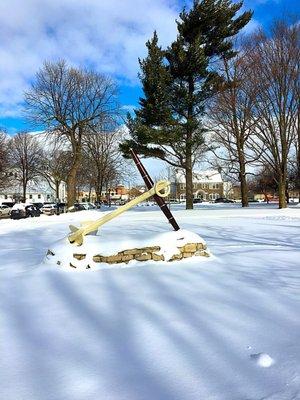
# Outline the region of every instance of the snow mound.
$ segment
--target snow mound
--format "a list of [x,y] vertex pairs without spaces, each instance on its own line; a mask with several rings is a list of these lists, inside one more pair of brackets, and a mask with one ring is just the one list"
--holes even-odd
[[267,368],[273,365],[275,361],[266,353],[261,352],[263,353],[251,354],[250,356],[256,363],[259,366],[265,368]]
[[[110,256],[129,249],[137,249],[158,246],[160,247],[158,254],[162,255],[165,261],[169,261],[175,254],[180,254],[179,248],[191,243],[201,243],[206,247],[205,241],[196,233],[181,229],[177,231],[166,232],[159,234],[141,234],[121,238],[93,235],[89,235],[85,236],[83,244],[80,246],[70,244],[67,237],[54,243],[55,244],[49,246],[48,252],[44,260],[44,264],[55,265],[70,270],[70,263],[77,269],[96,268],[103,267],[104,263],[95,263],[93,257],[99,254],[103,256]],[[75,260],[73,255],[77,253],[85,254],[85,258],[81,260]],[[135,260],[130,261],[131,266],[136,263]],[[128,266],[122,262],[121,267]],[[210,255],[209,251],[205,251]]]

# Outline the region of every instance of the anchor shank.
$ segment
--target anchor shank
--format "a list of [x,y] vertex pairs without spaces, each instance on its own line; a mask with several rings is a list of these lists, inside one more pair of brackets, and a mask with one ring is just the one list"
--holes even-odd
[[[180,228],[171,212],[163,198],[162,198],[156,194],[153,197],[156,202],[168,220],[168,221],[172,226],[175,231],[178,231]],[[132,157],[143,179],[148,190],[152,187],[153,187],[153,181],[146,170],[144,166],[141,162],[138,156],[134,151],[133,149],[130,149]]]

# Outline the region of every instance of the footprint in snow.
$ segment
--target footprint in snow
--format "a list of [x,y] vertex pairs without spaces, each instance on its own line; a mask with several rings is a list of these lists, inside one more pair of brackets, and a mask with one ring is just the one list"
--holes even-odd
[[266,353],[258,353],[256,354],[251,354],[250,357],[257,365],[264,368],[268,368],[269,367],[275,363],[274,359],[271,357]]

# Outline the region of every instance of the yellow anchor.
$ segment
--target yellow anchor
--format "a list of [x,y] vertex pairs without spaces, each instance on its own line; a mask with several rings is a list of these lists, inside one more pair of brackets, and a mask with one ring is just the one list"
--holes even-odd
[[152,196],[156,194],[161,197],[167,197],[170,192],[170,182],[165,180],[161,180],[156,183],[151,189],[134,199],[122,206],[106,215],[101,218],[94,221],[82,223],[82,227],[78,228],[72,225],[69,226],[71,232],[68,237],[70,243],[74,243],[78,245],[78,246],[82,245],[84,236],[93,232],[97,231],[99,227],[133,207],[141,202],[146,200]]

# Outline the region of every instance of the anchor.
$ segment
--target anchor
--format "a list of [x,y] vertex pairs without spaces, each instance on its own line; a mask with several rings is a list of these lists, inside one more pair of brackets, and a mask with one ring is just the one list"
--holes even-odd
[[[144,181],[148,191],[115,210],[94,221],[82,222],[80,227],[69,225],[70,231],[67,237],[69,242],[74,245],[81,246],[85,236],[93,233],[97,234],[99,228],[108,222],[135,206],[151,197],[154,199],[173,228],[173,232],[164,233],[160,235],[156,235],[155,241],[150,240],[149,244],[137,246],[133,244],[128,248],[124,249],[122,245],[112,254],[106,254],[104,250],[94,248],[95,241],[88,241],[81,252],[74,252],[71,245],[65,248],[65,238],[63,242],[59,241],[55,246],[48,250],[45,261],[62,267],[73,268],[88,269],[96,267],[98,263],[114,264],[127,263],[132,260],[139,261],[178,261],[188,257],[199,256],[209,257],[210,254],[203,239],[195,233],[180,229],[173,215],[164,200],[170,193],[170,182],[163,180],[154,183],[135,152],[131,150],[132,157]],[[61,247],[64,247],[64,255],[61,259]]]
[[169,196],[170,190],[170,182],[163,180],[156,183],[151,189],[124,205],[101,218],[91,222],[82,223],[84,224],[80,229],[72,225],[69,226],[71,232],[68,237],[70,243],[74,243],[78,245],[82,245],[84,236],[97,231],[99,227],[103,225],[141,202],[146,200],[155,195],[161,198]]
[[153,196],[155,200],[173,228],[176,231],[180,229],[176,221],[164,200],[170,193],[170,182],[164,180],[160,180],[155,185],[148,173],[135,152],[131,148],[131,153],[134,161],[148,189],[148,191],[108,214],[101,218],[94,221],[82,222],[80,229],[72,225],[69,226],[71,232],[68,236],[69,242],[78,246],[82,245],[85,234],[86,235],[97,232],[98,228],[141,202],[146,200]]

